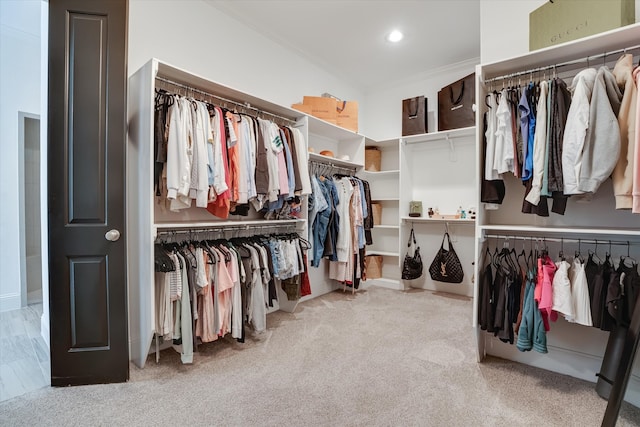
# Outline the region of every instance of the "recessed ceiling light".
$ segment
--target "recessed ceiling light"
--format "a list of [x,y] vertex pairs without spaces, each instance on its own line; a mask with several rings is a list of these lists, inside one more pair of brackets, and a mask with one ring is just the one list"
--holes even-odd
[[403,33],[398,30],[393,30],[388,34],[387,39],[389,42],[396,43],[402,40],[403,38]]

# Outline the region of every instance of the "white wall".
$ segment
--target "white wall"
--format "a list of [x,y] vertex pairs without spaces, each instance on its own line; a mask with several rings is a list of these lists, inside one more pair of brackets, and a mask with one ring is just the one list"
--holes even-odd
[[20,290],[21,284],[19,238],[19,176],[18,111],[40,115],[40,18],[41,0],[1,0],[0,5],[0,80],[0,141],[2,149],[0,161],[0,210],[0,273],[0,312],[20,308]]
[[[480,0],[481,38],[481,63],[488,63],[493,62],[527,53],[529,49],[529,13],[546,3],[546,0]],[[640,0],[635,0],[636,22],[640,22]]]
[[[281,105],[289,106],[293,103],[301,102],[304,95],[319,95],[324,92],[339,94],[346,99],[364,99],[363,94],[310,62],[255,32],[214,7],[199,0],[169,1],[129,0],[129,74],[132,74],[153,57],[195,74]],[[360,117],[364,116],[364,108],[360,107]],[[273,25],[286,25],[285,21]]]
[[367,105],[367,114],[361,126],[364,134],[375,140],[384,140],[400,136],[402,132],[402,99],[423,95],[427,98],[428,120],[428,131],[432,132],[437,130],[437,93],[442,87],[455,81],[475,71],[475,65],[479,63],[479,58],[473,58],[463,62],[427,72],[409,79],[397,82],[378,88],[367,93],[362,103]]

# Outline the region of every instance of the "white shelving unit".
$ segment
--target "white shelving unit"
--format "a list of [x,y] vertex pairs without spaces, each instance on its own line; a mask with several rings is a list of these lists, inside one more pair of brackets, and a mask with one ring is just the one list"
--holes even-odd
[[[453,215],[461,207],[466,210],[477,205],[476,198],[476,150],[475,146],[476,126],[458,129],[401,137],[398,141],[400,148],[400,184],[399,199],[401,226],[400,232],[401,250],[405,250],[410,231],[413,226],[425,265],[429,265],[440,247],[444,232],[448,230],[453,244],[463,266],[464,280],[460,285],[433,281],[426,270],[421,278],[411,281],[409,286],[467,296],[473,296],[473,266],[475,241],[474,236],[474,219],[444,219],[428,218],[427,213],[429,208],[438,209],[442,215]],[[423,217],[408,217],[410,201],[422,201]]]
[[401,137],[401,143],[405,144],[422,143],[446,140],[444,141],[454,140],[457,138],[462,138],[474,136],[476,131],[476,126],[435,132]]
[[[154,299],[154,242],[158,233],[169,231],[179,233],[189,230],[224,231],[260,230],[265,227],[281,227],[287,230],[293,229],[303,236],[308,236],[306,199],[303,206],[301,219],[289,220],[266,220],[252,209],[248,217],[230,215],[226,221],[213,216],[206,209],[193,207],[179,212],[172,212],[156,202],[153,190],[153,169],[154,92],[157,82],[157,77],[243,104],[248,103],[256,109],[291,120],[294,126],[301,130],[307,141],[307,146],[314,146],[317,153],[309,154],[309,158],[318,163],[349,168],[354,171],[360,170],[364,162],[364,137],[358,134],[304,114],[296,110],[278,105],[206,79],[153,58],[129,79],[129,135],[127,150],[128,203],[127,229],[132,231],[127,237],[129,258],[136,261],[128,263],[130,348],[131,359],[138,367],[143,367],[150,351],[155,328]],[[336,285],[329,281],[325,269],[311,269],[309,271],[312,293],[306,299],[318,296],[335,289]],[[279,309],[292,312],[299,301],[289,301],[283,291],[279,290]],[[336,157],[323,156],[318,153],[323,150],[331,150]]]
[[[365,136],[343,128],[306,114],[300,121],[307,132],[309,150],[310,172],[313,173],[314,167],[325,168],[326,173],[350,173],[354,174],[362,170],[364,163]],[[332,291],[341,287],[337,282],[329,279],[329,262],[325,259],[321,259],[319,267],[309,267],[309,274],[312,290],[312,295],[304,297],[299,301],[304,301]],[[334,157],[318,154],[325,149],[333,153]],[[307,210],[308,203],[304,203],[303,210]],[[308,230],[312,230],[312,225],[308,224]],[[368,282],[362,282],[361,287],[365,286]]]
[[[550,212],[550,216],[542,218],[535,215],[521,213],[524,188],[519,179],[509,176],[505,178],[506,196],[498,210],[487,210],[478,205],[476,229],[476,260],[484,251],[488,236],[495,235],[549,238],[585,239],[629,241],[637,245],[631,247],[631,255],[637,258],[640,239],[640,220],[630,212],[616,210],[611,180],[605,181],[589,204],[579,203],[573,198],[569,198],[564,216]],[[547,333],[549,353],[519,352],[514,345],[504,344],[477,326],[478,300],[478,286],[474,293],[476,301],[474,312],[478,349],[478,359],[482,360],[488,354],[520,362],[595,382],[600,369],[609,334],[598,329],[581,326],[560,320],[551,324],[551,331]],[[579,61],[592,56],[636,46],[640,37],[640,24],[635,24],[557,46],[543,49],[502,61],[480,65],[476,69],[476,99],[484,99],[488,89],[483,82],[492,78],[575,60],[574,74],[588,65]],[[636,367],[630,379],[625,399],[637,406],[640,402],[640,376]],[[478,131],[475,143],[477,147],[478,171],[485,170],[481,162],[484,149],[482,135]],[[479,101],[476,116],[479,127],[487,107]],[[480,203],[480,171],[477,175],[476,201]],[[617,254],[614,247],[614,256],[627,254],[628,247],[622,247]],[[476,277],[480,277],[482,266],[479,260],[476,264]],[[611,55],[606,57],[609,63],[618,59],[619,55]]]
[[400,252],[399,232],[400,228],[399,219],[399,180],[400,172],[398,140],[375,141],[369,138],[365,138],[365,147],[375,147],[380,150],[381,158],[380,171],[373,171],[364,169],[360,171],[359,176],[369,182],[372,202],[379,203],[382,209],[381,223],[371,229],[373,244],[367,247],[366,251],[367,255],[383,256],[382,277],[377,279],[370,279],[366,281],[375,285],[395,289],[402,289],[399,266]]

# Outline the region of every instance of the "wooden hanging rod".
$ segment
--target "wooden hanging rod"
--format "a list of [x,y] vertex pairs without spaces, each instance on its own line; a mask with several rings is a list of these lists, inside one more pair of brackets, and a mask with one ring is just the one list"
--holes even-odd
[[526,75],[532,75],[535,73],[543,72],[549,70],[555,70],[558,68],[585,63],[589,64],[590,61],[605,58],[608,56],[635,50],[640,49],[640,45],[633,46],[608,52],[605,52],[601,54],[587,56],[579,59],[531,69],[508,74],[491,78],[484,81],[485,84],[497,81],[506,80]]
[[198,98],[193,94],[197,94],[209,98],[208,100],[200,99],[199,100],[216,104],[221,104],[225,109],[230,104],[241,110],[250,110],[256,113],[256,115],[263,115],[268,116],[286,124],[293,126],[297,124],[295,120],[253,107],[249,103],[236,101],[232,100],[197,89],[168,79],[160,76],[155,76],[156,82],[160,82],[163,89],[176,92],[179,94],[180,90],[185,90],[185,95],[189,93],[192,98]]

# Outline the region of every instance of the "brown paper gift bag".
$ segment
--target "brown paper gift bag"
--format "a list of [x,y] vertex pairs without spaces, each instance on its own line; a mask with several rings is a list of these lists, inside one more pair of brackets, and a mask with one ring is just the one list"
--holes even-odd
[[310,115],[312,115],[312,109],[310,106],[298,103],[297,104],[293,104],[290,106],[294,109]]
[[337,114],[336,123],[339,126],[350,130],[354,132],[358,132],[358,103],[355,101],[346,101],[336,100],[336,110]]
[[336,124],[337,116],[336,100],[332,98],[308,96],[304,96],[303,100],[303,104],[311,108],[311,115],[331,123]]

